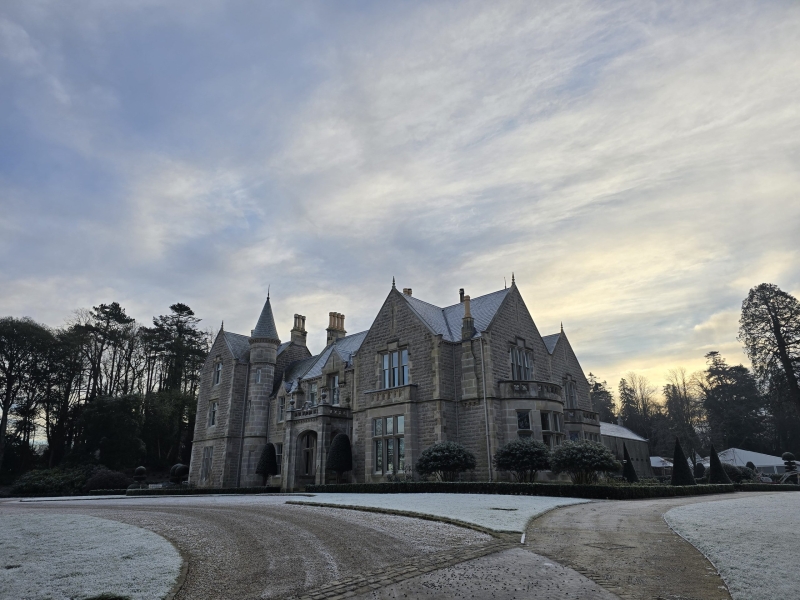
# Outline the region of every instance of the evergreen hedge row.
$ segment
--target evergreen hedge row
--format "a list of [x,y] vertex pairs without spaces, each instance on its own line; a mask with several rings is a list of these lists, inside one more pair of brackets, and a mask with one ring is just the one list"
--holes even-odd
[[127,491],[127,487],[123,489],[104,489],[92,490],[88,492],[88,495],[126,495]]
[[143,489],[129,489],[126,493],[127,496],[156,496],[179,495],[195,495],[218,494],[249,494],[280,493],[280,487],[260,486],[258,487],[222,488],[165,488]]
[[783,491],[800,491],[800,485],[794,484],[779,484],[757,483],[739,483],[734,484],[736,491],[743,491],[760,492],[764,491],[768,492]]
[[[734,486],[730,484],[724,485],[665,486],[642,485],[603,485],[599,484],[581,485],[566,483],[463,482],[415,482],[351,484],[331,484],[306,486],[305,491],[309,493],[372,493],[377,494],[400,493],[451,493],[517,495],[571,497],[575,498],[623,500],[730,493],[734,492]],[[769,488],[777,486],[765,485]]]

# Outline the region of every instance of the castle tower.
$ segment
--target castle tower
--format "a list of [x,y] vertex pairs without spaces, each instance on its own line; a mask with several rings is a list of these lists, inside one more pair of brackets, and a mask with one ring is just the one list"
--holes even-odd
[[262,477],[255,474],[255,469],[262,450],[267,440],[267,432],[270,415],[269,399],[273,389],[278,347],[280,343],[272,311],[269,294],[256,325],[252,332],[249,340],[250,352],[250,364],[246,403],[244,414],[244,426],[243,453],[239,486],[261,485]]

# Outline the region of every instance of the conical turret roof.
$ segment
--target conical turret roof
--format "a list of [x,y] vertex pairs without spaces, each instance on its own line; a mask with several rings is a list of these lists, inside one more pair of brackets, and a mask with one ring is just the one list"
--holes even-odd
[[265,338],[275,340],[279,342],[279,339],[271,307],[269,294],[255,328],[252,333],[251,337],[256,338]]

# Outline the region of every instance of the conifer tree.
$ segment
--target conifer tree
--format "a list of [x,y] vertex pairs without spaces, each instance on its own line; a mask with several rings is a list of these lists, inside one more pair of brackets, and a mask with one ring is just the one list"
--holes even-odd
[[326,470],[335,472],[337,476],[337,483],[340,483],[341,475],[345,472],[352,470],[352,452],[349,437],[343,433],[339,433],[334,437],[327,457],[326,466]]
[[630,483],[635,483],[639,481],[639,479],[626,446],[623,442],[624,462],[623,475],[626,480]]
[[674,486],[697,485],[690,467],[678,439],[676,437],[673,461],[673,470],[671,484]]

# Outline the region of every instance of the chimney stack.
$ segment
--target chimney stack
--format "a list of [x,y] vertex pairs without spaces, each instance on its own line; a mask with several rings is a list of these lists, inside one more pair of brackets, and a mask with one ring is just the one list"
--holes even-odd
[[[471,314],[470,300],[470,296],[463,296],[464,310],[465,310],[462,322],[462,340],[467,340],[472,338],[475,332],[474,321]],[[463,290],[461,290],[462,294]]]
[[345,336],[346,332],[344,328],[344,323],[345,315],[334,312],[329,312],[329,325],[327,329],[327,345]]
[[306,317],[295,313],[294,318],[294,324],[291,332],[291,342],[302,346],[306,346],[307,331],[306,333],[305,325]]
[[465,288],[460,288],[459,291],[460,302],[463,303],[465,298],[464,289]]
[[412,296],[412,288],[404,288],[403,290],[403,294],[408,296]]

